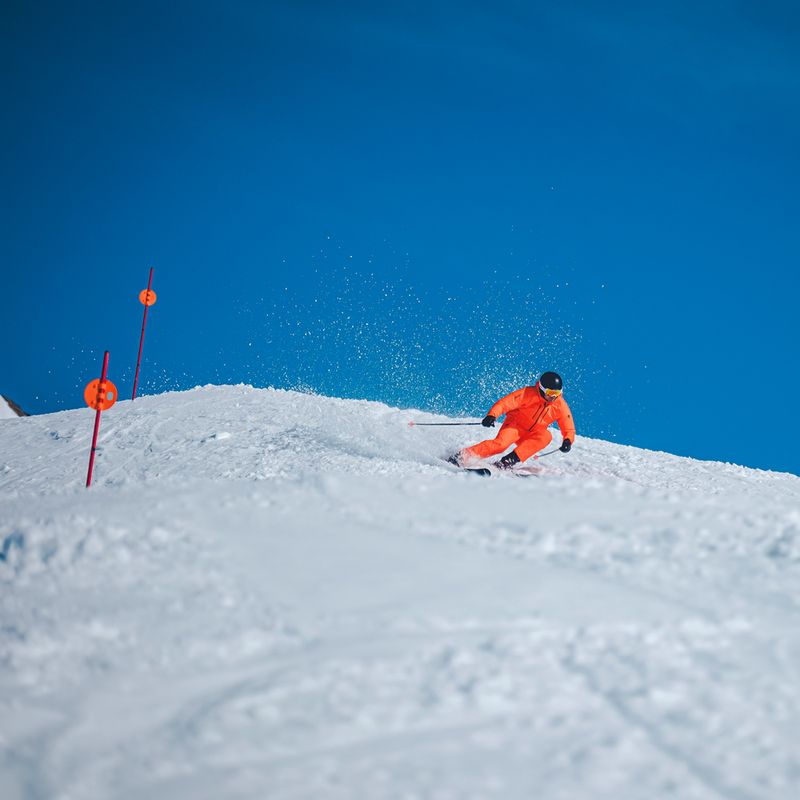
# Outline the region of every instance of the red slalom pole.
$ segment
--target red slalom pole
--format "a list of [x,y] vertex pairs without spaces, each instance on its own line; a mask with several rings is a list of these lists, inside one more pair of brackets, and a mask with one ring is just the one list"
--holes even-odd
[[107,372],[109,357],[109,352],[105,350],[100,380],[92,380],[87,386],[84,393],[85,400],[89,406],[96,409],[96,414],[86,484],[86,488],[90,487],[92,478],[96,449],[102,411],[108,409],[117,401],[117,390],[113,383],[107,380]]
[[156,300],[156,294],[151,289],[154,269],[150,268],[148,285],[147,289],[140,293],[139,298],[144,306],[144,312],[138,354],[132,393],[132,400],[135,400],[136,396],[145,331],[148,311],[149,306],[154,304]]

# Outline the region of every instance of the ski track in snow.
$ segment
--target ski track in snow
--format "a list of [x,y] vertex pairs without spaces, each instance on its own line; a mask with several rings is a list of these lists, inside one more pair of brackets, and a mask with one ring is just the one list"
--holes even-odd
[[573,452],[540,461],[536,478],[477,478],[451,470],[439,458],[473,439],[475,428],[408,428],[408,419],[445,419],[368,403],[235,385],[121,401],[103,417],[93,489],[83,490],[93,414],[84,410],[0,422],[0,798],[454,798],[786,800],[800,796],[800,478],[578,438]]

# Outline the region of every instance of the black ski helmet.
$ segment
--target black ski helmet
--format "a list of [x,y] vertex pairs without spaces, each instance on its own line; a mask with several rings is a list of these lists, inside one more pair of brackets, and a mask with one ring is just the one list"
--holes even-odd
[[[542,396],[549,400],[555,399],[563,390],[562,379],[557,373],[549,371],[542,374],[539,380],[539,391]],[[551,394],[548,398],[548,393],[544,390],[549,390],[554,393],[559,394]]]

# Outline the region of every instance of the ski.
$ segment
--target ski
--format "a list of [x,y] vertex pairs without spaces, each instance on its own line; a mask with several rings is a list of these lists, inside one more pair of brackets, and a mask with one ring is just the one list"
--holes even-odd
[[472,473],[481,477],[489,477],[493,474],[488,468],[470,467],[465,467],[460,465],[449,459],[443,459],[447,464],[452,466],[456,471]]
[[460,468],[465,472],[470,472],[482,477],[498,477],[504,475],[508,475],[517,478],[530,478],[539,477],[541,473],[525,470],[516,470],[510,469],[493,471],[487,468]]
[[538,476],[540,469],[535,467],[531,468],[530,467],[518,470],[512,469],[500,469],[492,470],[486,467],[465,467],[454,464],[446,459],[442,459],[454,467],[457,471],[471,473],[480,477],[491,477],[506,474],[516,477],[524,478]]
[[460,468],[465,472],[471,473],[483,477],[490,477],[493,473],[487,468]]

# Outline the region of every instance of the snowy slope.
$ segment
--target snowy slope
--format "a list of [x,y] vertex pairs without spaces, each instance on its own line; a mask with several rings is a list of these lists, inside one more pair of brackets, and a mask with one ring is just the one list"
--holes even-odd
[[464,798],[758,800],[800,797],[800,478],[580,439],[571,453],[542,460],[538,477],[481,479],[449,470],[436,457],[472,440],[476,428],[408,428],[407,420],[426,416],[379,405],[239,386],[205,388],[119,403],[104,416],[94,488],[83,490],[93,415],[88,409],[28,418],[0,427],[0,798]]

